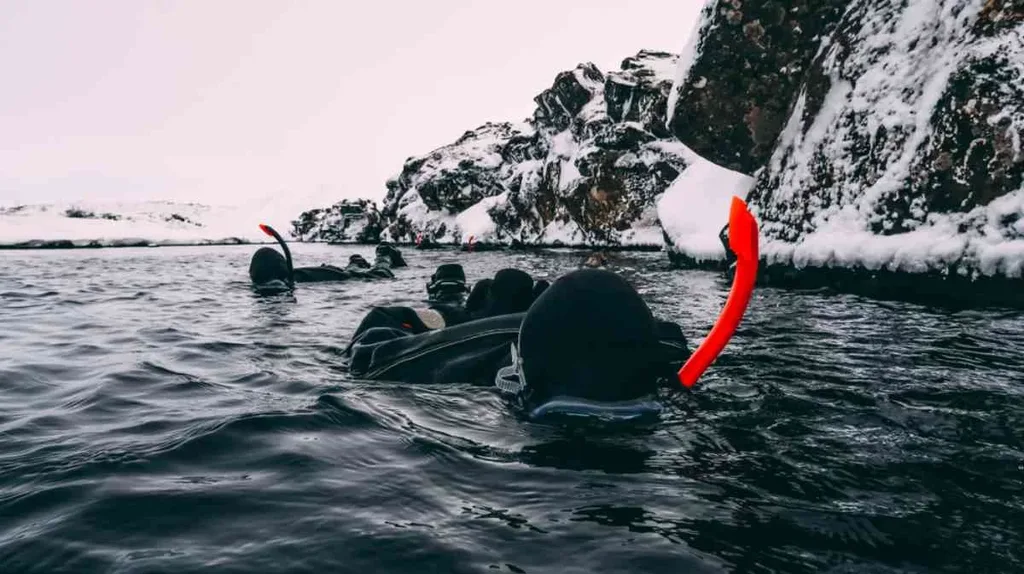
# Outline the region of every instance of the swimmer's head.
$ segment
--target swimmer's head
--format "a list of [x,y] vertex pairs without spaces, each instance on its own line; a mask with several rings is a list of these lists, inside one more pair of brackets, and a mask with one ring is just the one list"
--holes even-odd
[[620,276],[605,270],[585,269],[570,273],[557,280],[541,294],[529,309],[520,328],[518,347],[520,377],[532,406],[542,406],[546,403],[563,401],[593,404],[627,403],[648,400],[656,393],[659,378],[664,370],[658,346],[659,328],[649,308],[632,286]]
[[354,254],[349,257],[349,265],[354,266],[360,268],[370,268],[371,266],[369,262],[360,254]]
[[407,265],[400,251],[390,243],[385,241],[383,241],[375,247],[375,255],[376,259],[385,258],[389,260],[391,267],[403,267]]
[[532,278],[528,273],[512,268],[498,270],[488,288],[485,306],[487,316],[493,316],[523,312],[527,310],[534,300],[533,293],[534,283]]
[[250,262],[249,273],[252,284],[258,291],[278,291],[287,289],[290,276],[286,258],[278,251],[269,247],[261,247],[254,254]]
[[466,300],[465,305],[466,311],[472,314],[478,314],[483,312],[485,308],[490,287],[493,282],[492,278],[485,278],[477,282],[473,287]]
[[465,272],[460,264],[442,264],[435,271],[426,287],[429,298],[432,302],[443,303],[461,304],[465,297],[467,290]]

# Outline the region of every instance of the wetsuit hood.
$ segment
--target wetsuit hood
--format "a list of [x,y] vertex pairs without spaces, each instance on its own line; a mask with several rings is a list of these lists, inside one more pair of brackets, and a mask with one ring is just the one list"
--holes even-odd
[[537,298],[526,314],[519,333],[518,347],[521,363],[521,376],[533,403],[539,405],[556,397],[571,397],[593,402],[610,403],[638,400],[655,395],[664,363],[659,341],[659,327],[646,303],[625,279],[609,271],[586,269],[570,273],[557,280]]
[[461,303],[465,297],[467,290],[465,272],[460,264],[449,263],[440,265],[435,271],[426,286],[430,301],[445,303]]
[[465,308],[467,312],[476,315],[482,313],[487,303],[487,298],[490,287],[493,282],[492,278],[486,278],[480,280],[474,285],[465,302]]
[[495,316],[499,315],[524,312],[529,308],[534,300],[533,294],[534,282],[529,274],[518,269],[506,268],[498,271],[494,276],[487,289],[483,312],[484,316]]
[[285,291],[290,289],[289,283],[291,275],[287,259],[278,251],[269,247],[260,247],[250,260],[249,273],[252,284],[259,292],[270,292]]

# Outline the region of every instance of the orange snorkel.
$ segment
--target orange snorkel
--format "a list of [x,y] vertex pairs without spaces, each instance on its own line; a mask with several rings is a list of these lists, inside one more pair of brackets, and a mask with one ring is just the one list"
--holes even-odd
[[708,335],[679,371],[678,378],[684,387],[690,388],[716,359],[736,331],[750,300],[755,284],[759,261],[758,229],[757,222],[742,199],[733,196],[729,220],[729,248],[737,257],[735,274],[732,287],[724,307],[717,321]]

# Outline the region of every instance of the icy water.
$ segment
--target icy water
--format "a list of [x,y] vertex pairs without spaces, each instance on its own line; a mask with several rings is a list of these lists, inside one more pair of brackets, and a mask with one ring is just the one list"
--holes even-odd
[[[246,269],[252,246],[0,253],[0,572],[456,572],[1024,572],[1024,317],[1018,312],[994,310],[951,311],[818,293],[760,290],[738,337],[695,392],[664,392],[670,408],[653,427],[617,430],[547,426],[520,421],[492,391],[462,386],[421,387],[350,380],[338,356],[356,322],[373,303],[414,304],[423,299],[425,279],[440,262],[460,260],[473,280],[514,265],[550,279],[581,264],[581,252],[501,253],[406,252],[411,266],[392,282],[303,285],[294,297],[257,297],[248,288]],[[618,255],[613,266],[635,283],[661,317],[678,321],[695,340],[707,333],[729,287],[712,273],[670,271],[660,253]],[[342,263],[357,248],[297,245],[299,264]]]

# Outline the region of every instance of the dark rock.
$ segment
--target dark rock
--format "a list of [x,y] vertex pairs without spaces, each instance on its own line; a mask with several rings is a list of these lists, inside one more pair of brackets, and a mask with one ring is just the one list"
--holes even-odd
[[539,125],[547,126],[556,131],[566,130],[576,117],[592,99],[597,87],[604,82],[604,75],[591,63],[579,64],[576,69],[559,73],[550,89],[546,90],[534,98],[537,107],[534,113],[534,121]]
[[64,215],[69,218],[82,219],[93,219],[97,217],[95,213],[75,207],[72,207],[65,210]]
[[163,219],[168,222],[177,222],[186,224],[191,225],[197,227],[202,227],[203,225],[177,213],[173,213]]
[[833,29],[850,0],[797,0],[790,2],[763,0],[708,2],[702,15],[704,24],[690,41],[695,43],[697,59],[690,65],[686,81],[674,87],[676,104],[670,112],[669,127],[678,139],[704,158],[730,169],[751,175],[767,161],[792,105],[803,83],[806,71],[820,44],[821,38]]
[[380,234],[383,228],[383,219],[374,202],[364,199],[343,200],[327,208],[314,209],[302,213],[297,220],[292,221],[291,236],[300,241],[338,243],[377,243],[380,239]]

